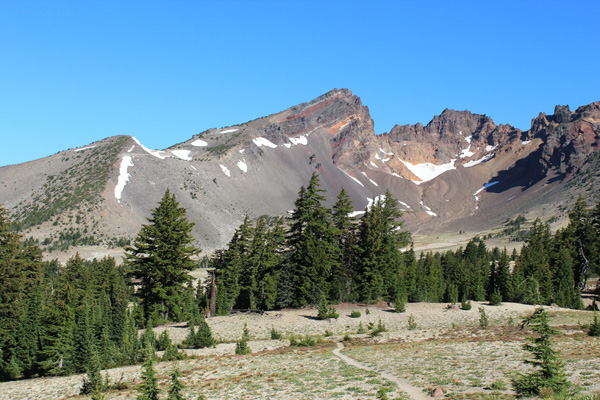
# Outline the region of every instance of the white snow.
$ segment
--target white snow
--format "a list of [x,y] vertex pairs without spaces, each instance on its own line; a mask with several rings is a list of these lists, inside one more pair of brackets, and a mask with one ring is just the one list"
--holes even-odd
[[144,146],[137,138],[133,137],[132,137],[135,142],[145,151],[150,154],[160,159],[166,159],[167,157],[160,154],[160,153],[164,151],[160,150],[156,150],[150,149]]
[[297,138],[289,138],[290,141],[293,145],[297,145],[301,144],[303,145],[307,145],[307,140],[306,136],[301,136]]
[[355,217],[356,217],[365,213],[364,211],[354,211],[350,213],[349,212],[348,217],[352,218]]
[[498,145],[494,146],[488,145],[486,147],[486,152],[490,152],[494,150],[498,147]]
[[118,179],[117,184],[115,187],[115,197],[119,203],[122,195],[122,192],[131,175],[127,171],[129,166],[133,166],[132,160],[131,156],[123,156],[120,166]]
[[285,143],[284,146],[289,149],[290,147],[291,149],[292,144],[290,143]]
[[420,201],[419,205],[420,204],[423,208],[425,208],[427,214],[434,217],[437,217],[437,214],[431,210],[431,208],[427,206],[422,202],[424,201]]
[[480,159],[474,161],[470,161],[464,164],[463,167],[468,168],[479,164],[483,162],[487,162],[489,160],[494,157],[494,154],[486,154]]
[[449,163],[438,165],[430,163],[423,163],[414,165],[408,162],[399,159],[409,170],[411,172],[421,180],[419,181],[413,181],[414,183],[419,184],[429,181],[440,175],[445,172],[450,170],[457,169],[454,165],[456,159],[452,159]]
[[526,145],[530,143],[532,141],[529,140],[527,141],[522,141],[522,145]]
[[394,172],[394,173],[391,174],[394,176],[400,178],[402,178],[402,176],[401,176]]
[[196,140],[190,144],[193,146],[200,147],[204,147],[208,146],[208,143],[206,141],[199,139]]
[[268,140],[262,137],[258,137],[254,139],[253,138],[253,143],[259,147],[265,146],[273,148],[277,148],[277,145],[274,144]]
[[[498,181],[492,181],[494,182],[485,183],[484,186],[475,192],[474,195],[476,203],[480,202],[479,201],[479,199],[478,194],[490,187],[500,182]],[[478,209],[478,205],[476,205],[475,209]]]
[[96,147],[96,145],[92,145],[92,146],[85,147],[73,150],[75,151],[73,152],[77,152],[82,151]]
[[461,158],[467,158],[473,156],[475,153],[471,151],[470,152],[471,147],[470,143],[468,147],[468,148],[462,150],[460,155],[458,156]]
[[383,159],[379,156],[380,155],[376,153],[374,156],[374,158],[378,160],[382,160]]
[[379,148],[379,151],[386,155],[391,156],[395,155],[393,154],[395,153],[388,153],[383,150],[384,149]]
[[411,207],[406,203],[402,201],[398,200],[399,203],[408,209],[411,209]]
[[231,176],[230,170],[225,166],[221,164],[219,164],[220,167],[225,174],[226,175],[229,177]]
[[239,160],[236,165],[237,165],[237,167],[245,173],[246,173],[248,169],[247,164],[243,161],[245,160]]
[[378,184],[367,176],[366,172],[361,172],[361,174],[362,174],[368,179],[369,179],[370,182],[376,186],[378,186]]
[[131,145],[133,146],[128,150],[128,153],[131,153],[135,147],[135,145]]
[[222,131],[221,130],[220,134],[223,134],[235,132],[239,130],[240,129],[227,129]]
[[379,195],[374,198],[375,199],[367,198],[368,203],[367,208],[368,209],[370,209],[375,202],[376,204],[376,202],[380,204],[384,202],[386,198],[386,196],[384,195]]
[[176,156],[176,157],[186,161],[192,161],[192,157],[189,156],[190,152],[189,150],[171,150],[172,154]]
[[472,135],[470,136],[465,138],[466,141],[470,144],[471,144],[472,136]]
[[363,187],[365,186],[357,179],[353,177],[344,171],[340,169],[340,171],[341,171],[350,178],[356,182]]
[[374,158],[383,162],[384,163],[390,160],[390,158],[389,157],[383,158],[382,158],[376,153],[374,157]]
[[241,154],[243,154],[245,150],[246,149],[240,149],[239,152]]
[[196,171],[197,171],[196,166],[195,168],[192,164],[191,168],[195,170]]
[[374,168],[378,168],[378,166],[372,161],[370,161],[371,166],[376,167]]

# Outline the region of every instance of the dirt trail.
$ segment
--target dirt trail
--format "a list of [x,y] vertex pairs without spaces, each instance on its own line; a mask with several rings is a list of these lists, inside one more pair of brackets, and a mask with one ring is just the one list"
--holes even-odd
[[337,348],[332,353],[348,364],[358,368],[378,373],[380,375],[384,378],[397,384],[399,389],[400,390],[408,395],[411,400],[424,400],[431,399],[431,397],[425,395],[421,389],[413,385],[408,381],[385,372],[381,372],[346,355],[340,352],[344,347],[343,342],[337,342]]

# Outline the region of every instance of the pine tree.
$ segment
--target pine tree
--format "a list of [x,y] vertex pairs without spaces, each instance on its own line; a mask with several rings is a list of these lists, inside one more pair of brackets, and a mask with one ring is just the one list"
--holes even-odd
[[179,379],[180,373],[179,369],[175,368],[170,375],[170,386],[168,392],[167,400],[186,400],[182,392],[185,387]]
[[370,209],[366,209],[360,222],[358,246],[360,255],[358,263],[357,286],[359,300],[369,302],[382,298],[388,301],[394,301],[400,286],[399,277],[404,274],[402,270],[404,266],[403,259],[400,248],[408,244],[409,236],[407,232],[401,231],[402,224],[399,220],[402,214],[399,210],[397,202],[389,192],[375,200]]
[[138,395],[137,400],[158,400],[158,396],[160,392],[158,385],[158,380],[156,371],[154,367],[155,359],[153,350],[149,347],[147,347],[144,362],[142,365],[142,375],[141,377],[142,381],[138,387]]
[[242,337],[240,341],[241,342],[236,343],[235,354],[240,355],[245,355],[251,353],[251,351],[247,343],[249,336],[249,331],[246,324],[244,324],[244,327]]
[[191,278],[188,272],[194,269],[197,263],[191,259],[201,251],[192,245],[193,239],[191,235],[193,224],[188,222],[185,209],[181,208],[175,197],[167,190],[156,209],[152,213],[152,217],[148,219],[149,224],[143,226],[131,247],[126,247],[126,265],[129,269],[128,275],[133,278],[139,280],[140,287],[139,292],[144,308],[145,319],[160,317],[164,320],[181,320],[185,299],[185,284],[190,283]]
[[551,337],[559,332],[549,326],[548,317],[543,308],[538,308],[532,315],[523,320],[521,328],[528,326],[540,337],[529,338],[529,342],[522,347],[533,355],[533,359],[525,359],[525,363],[532,365],[537,369],[533,372],[528,374],[518,374],[513,383],[515,389],[519,395],[539,395],[542,389],[550,389],[557,393],[561,393],[568,389],[570,385],[566,378],[564,370],[564,363],[560,361],[558,353],[553,348]]
[[238,302],[242,288],[241,276],[243,272],[247,257],[253,233],[253,230],[250,219],[247,215],[243,222],[234,234],[226,249],[215,253],[211,261],[211,267],[215,269],[216,279],[216,284],[218,288],[216,302],[216,315],[228,315]]
[[339,302],[351,301],[354,297],[352,295],[357,266],[356,265],[357,254],[355,225],[353,219],[350,215],[353,211],[353,204],[347,192],[342,187],[335,203],[332,208],[332,222],[335,229],[335,242],[340,252],[339,262],[335,264],[332,273],[332,280],[330,297],[332,301]]
[[318,304],[321,298],[328,297],[330,290],[330,280],[332,271],[338,262],[339,250],[335,243],[335,232],[330,219],[330,210],[323,206],[325,199],[318,175],[314,172],[306,189],[301,188],[295,204],[295,209],[291,217],[292,223],[289,234],[289,244],[292,250],[291,259],[293,269],[292,273],[296,290],[295,306],[304,306],[310,304]]

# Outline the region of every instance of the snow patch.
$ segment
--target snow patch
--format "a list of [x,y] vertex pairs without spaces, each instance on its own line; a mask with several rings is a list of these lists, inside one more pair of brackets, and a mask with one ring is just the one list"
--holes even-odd
[[117,184],[115,187],[115,197],[119,203],[122,195],[122,192],[131,175],[127,171],[129,167],[134,165],[132,162],[132,156],[123,156],[120,166],[119,173]]
[[388,153],[383,150],[384,149],[379,148],[379,151],[386,155],[391,156],[395,155],[393,154],[395,153]]
[[166,159],[167,157],[160,154],[160,153],[165,151],[160,150],[156,150],[150,149],[144,146],[137,138],[133,137],[132,137],[135,142],[145,151],[150,154],[160,159]]
[[253,138],[253,143],[259,147],[266,146],[272,148],[277,148],[277,145],[274,144],[268,140],[262,137],[258,137],[254,139]]
[[360,215],[362,215],[366,212],[362,211],[354,211],[350,213],[348,213],[348,217],[352,218],[356,217]]
[[228,129],[224,130],[218,133],[223,134],[230,133],[238,131],[240,129]]
[[239,160],[236,165],[237,165],[237,167],[245,173],[246,173],[248,169],[247,164],[243,161],[245,160]]
[[290,143],[285,143],[284,146],[289,149],[290,147],[291,149],[292,144]]
[[204,147],[208,146],[208,143],[206,141],[199,139],[196,140],[190,144],[193,146],[200,147]]
[[399,159],[409,170],[411,172],[421,180],[419,181],[412,181],[418,185],[431,180],[447,171],[452,170],[457,168],[454,165],[456,159],[452,159],[449,163],[438,165],[430,163],[426,163],[418,164],[414,165],[408,162]]
[[131,145],[133,146],[128,150],[128,153],[131,153],[135,147],[135,145]]
[[378,166],[372,161],[370,161],[371,166],[376,167],[374,168],[378,168]]
[[239,152],[241,154],[243,154],[245,150],[246,149],[240,149]]
[[172,154],[176,156],[176,157],[186,161],[192,161],[192,157],[190,157],[190,151],[188,150],[171,150]]
[[426,210],[425,212],[429,215],[433,217],[437,217],[437,214],[431,210],[431,208],[427,206],[422,202],[424,201],[420,201],[419,205],[420,204]]
[[467,158],[473,156],[475,153],[471,151],[470,152],[471,147],[470,143],[468,147],[468,148],[462,150],[460,155],[458,156],[461,158]]
[[197,171],[196,166],[195,168],[192,164],[191,168],[195,170],[196,171]]
[[464,164],[463,167],[468,168],[477,165],[481,163],[486,162],[491,159],[494,158],[494,154],[486,154],[486,155],[481,158],[481,159],[473,161],[470,161]]
[[340,171],[341,171],[347,176],[353,180],[361,186],[364,187],[364,185],[357,179],[353,177],[344,171],[340,169]]
[[231,175],[230,170],[225,166],[221,164],[219,164],[220,167],[224,174],[225,173],[229,178]]
[[400,178],[402,178],[402,176],[401,176],[394,172],[394,173],[391,174],[394,176]]
[[526,145],[532,142],[529,140],[525,141],[521,141],[523,142],[520,144],[525,145]]
[[370,182],[376,186],[378,186],[378,184],[367,176],[366,172],[361,172],[361,174],[363,174]]
[[409,209],[411,209],[411,207],[406,203],[402,201],[398,200],[398,202],[406,208]]
[[75,151],[73,152],[78,152],[82,151],[96,147],[96,145],[92,145],[92,146],[85,147],[73,150]]
[[465,138],[466,141],[470,144],[471,144],[472,136],[472,135],[470,136]]
[[485,183],[484,185],[484,189],[486,189],[500,182],[498,181],[492,181],[494,182]]
[[307,145],[307,140],[306,136],[301,136],[297,138],[289,138],[290,142],[294,145],[299,145],[299,144],[303,145]]
[[488,145],[486,147],[486,152],[490,152],[494,150],[498,147],[498,145],[494,146]]

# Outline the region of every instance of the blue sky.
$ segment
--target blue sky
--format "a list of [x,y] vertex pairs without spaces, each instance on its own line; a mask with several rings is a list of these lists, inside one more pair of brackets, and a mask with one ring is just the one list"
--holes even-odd
[[145,146],[161,149],[186,140],[207,128],[227,126],[271,114],[316,97],[334,88],[349,88],[369,107],[378,134],[389,131],[395,124],[427,123],[445,108],[466,109],[492,117],[496,123],[508,123],[525,130],[539,112],[552,113],[556,104],[568,104],[573,108],[600,100],[600,42],[598,38],[599,1],[354,1],[54,1],[0,0],[0,165],[21,163],[118,134],[135,135]]

